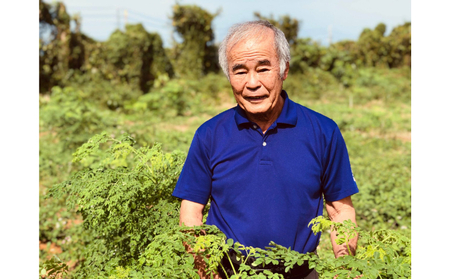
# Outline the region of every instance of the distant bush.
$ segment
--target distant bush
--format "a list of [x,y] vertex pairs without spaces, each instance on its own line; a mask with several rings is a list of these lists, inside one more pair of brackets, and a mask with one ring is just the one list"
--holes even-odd
[[334,91],[338,88],[339,82],[335,79],[331,73],[322,70],[318,68],[308,68],[303,74],[295,73],[289,74],[287,79],[283,82],[283,89],[286,90],[290,97],[295,99],[296,101],[301,102],[306,99],[319,99],[330,94],[335,95],[339,93]]
[[134,102],[130,102],[125,108],[131,112],[150,112],[157,113],[160,117],[164,117],[174,111],[176,116],[180,116],[192,109],[195,108],[197,112],[207,109],[208,104],[216,104],[223,92],[231,92],[228,81],[223,74],[213,74],[211,73],[198,79],[193,79],[183,78],[167,80],[161,80],[157,81],[158,85],[153,88],[150,92],[137,98]]
[[123,109],[125,105],[135,100],[143,95],[142,91],[134,86],[126,82],[122,82],[115,80],[107,80],[97,75],[91,75],[76,73],[67,84],[67,86],[71,87],[83,92],[86,99],[90,100],[97,109],[104,108],[115,111]]
[[147,94],[143,95],[139,97],[132,103],[126,106],[127,110],[135,113],[140,112],[144,113],[148,111],[163,116],[170,110],[174,109],[176,115],[182,115],[185,111],[187,107],[187,101],[191,96],[191,92],[177,80],[174,79],[167,82],[164,86],[155,88]]
[[55,86],[52,90],[52,95],[49,101],[40,108],[40,126],[42,130],[51,133],[55,133],[55,140],[62,142],[66,148],[72,149],[77,147],[88,139],[91,135],[102,131],[109,126],[113,126],[115,122],[115,118],[108,115],[108,111],[99,110],[95,103],[92,103],[88,97],[91,97],[80,90],[76,90],[71,87],[61,88]]
[[387,102],[395,100],[407,103],[411,102],[411,91],[410,68],[400,68],[391,70],[374,68],[364,68],[354,72],[354,85],[352,90],[355,102],[362,103],[372,100],[381,100]]
[[295,40],[295,44],[291,45],[291,52],[290,71],[293,73],[297,72],[304,73],[309,67],[315,68],[320,66],[320,62],[322,57],[326,54],[326,48],[322,46],[318,43],[309,38],[300,38]]
[[308,38],[302,39],[297,39],[291,47],[291,55],[290,72],[294,73],[298,72],[305,73],[308,68],[320,68],[333,74],[345,87],[349,87],[353,85],[355,76],[355,70],[359,68],[398,68],[411,66],[411,23],[406,23],[393,29],[389,36],[384,36],[386,29],[385,24],[380,23],[372,30],[367,28],[362,31],[357,41],[342,41],[331,44],[328,48],[322,46]]

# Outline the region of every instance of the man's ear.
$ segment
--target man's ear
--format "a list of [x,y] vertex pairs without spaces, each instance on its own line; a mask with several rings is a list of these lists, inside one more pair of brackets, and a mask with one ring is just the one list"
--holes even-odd
[[286,66],[282,79],[283,81],[287,78],[289,70],[289,62],[286,62]]

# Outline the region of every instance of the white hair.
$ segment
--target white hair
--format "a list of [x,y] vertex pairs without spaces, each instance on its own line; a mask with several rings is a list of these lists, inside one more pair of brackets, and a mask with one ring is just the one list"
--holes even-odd
[[260,37],[264,35],[267,28],[274,32],[274,45],[279,62],[280,70],[280,76],[282,78],[286,69],[286,65],[290,60],[290,53],[289,44],[283,32],[279,29],[267,21],[263,20],[259,20],[253,21],[235,24],[230,28],[225,38],[220,45],[219,50],[219,63],[228,80],[230,79],[228,69],[227,50],[243,40],[252,37]]

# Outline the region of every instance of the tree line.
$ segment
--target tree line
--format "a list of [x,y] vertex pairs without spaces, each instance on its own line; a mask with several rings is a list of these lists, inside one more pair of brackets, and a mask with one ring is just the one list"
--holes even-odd
[[[212,22],[220,12],[211,13],[197,6],[174,4],[170,18],[174,31],[183,40],[179,43],[175,42],[172,48],[164,48],[160,34],[147,32],[142,24],[127,24],[124,31],[116,29],[105,42],[96,41],[80,31],[80,15],[70,16],[65,5],[60,2],[48,4],[40,0],[39,7],[40,41],[39,46],[39,93],[50,93],[53,86],[65,86],[73,77],[81,78],[84,82],[107,81],[114,83],[125,83],[134,89],[138,89],[144,94],[149,92],[158,78],[164,75],[170,78],[182,77],[196,79],[209,73],[216,73],[221,70],[218,64],[217,49]],[[286,15],[277,18],[266,17],[255,11],[254,18],[267,20],[282,30],[291,46],[291,54],[290,73],[303,73],[309,68],[318,68],[331,73],[345,86],[351,86],[352,74],[357,67],[374,67],[395,68],[411,66],[411,23],[407,22],[394,28],[390,34],[386,36],[386,24],[380,23],[373,29],[365,28],[356,41],[347,40],[334,43],[327,47],[323,46],[309,38],[298,38],[301,25],[301,21]],[[70,22],[74,23],[75,28],[71,30]],[[43,34],[50,34],[45,41]]]

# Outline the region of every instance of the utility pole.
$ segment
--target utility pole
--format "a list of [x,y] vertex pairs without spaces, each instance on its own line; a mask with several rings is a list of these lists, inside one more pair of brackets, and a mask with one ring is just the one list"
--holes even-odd
[[124,24],[126,27],[127,23],[128,13],[126,9],[124,11]]
[[117,29],[121,30],[120,29],[120,10],[121,9],[117,8]]
[[332,43],[332,25],[331,23],[328,27],[328,40],[330,46]]

